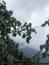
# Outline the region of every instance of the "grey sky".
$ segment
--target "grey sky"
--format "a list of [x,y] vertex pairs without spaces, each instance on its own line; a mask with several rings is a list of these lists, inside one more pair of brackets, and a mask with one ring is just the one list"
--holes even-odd
[[[7,8],[13,10],[14,14],[12,15],[14,16],[19,20],[22,22],[31,22],[34,28],[35,27],[39,25],[41,25],[41,23],[45,23],[43,22],[49,18],[49,0],[5,0],[7,4]],[[45,43],[46,35],[49,31],[46,29],[49,27],[44,27],[46,28],[40,28],[36,29],[38,34],[37,35],[33,34],[33,38],[31,40],[30,44],[27,46],[33,47],[37,48],[36,47],[38,48],[40,44],[41,44]],[[16,37],[15,40],[19,41],[20,39],[21,44],[22,43],[26,43],[25,40],[21,40],[20,38],[21,38],[20,36],[18,40]],[[26,45],[28,44],[23,44]],[[23,41],[24,42],[22,42],[22,41]],[[23,45],[22,44],[22,46],[23,46]]]

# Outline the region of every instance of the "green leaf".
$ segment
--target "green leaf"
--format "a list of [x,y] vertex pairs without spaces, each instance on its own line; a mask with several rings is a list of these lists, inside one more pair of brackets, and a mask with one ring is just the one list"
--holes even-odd
[[27,36],[30,36],[31,34],[31,29],[27,30]]
[[43,56],[44,59],[46,56],[46,54],[45,53],[42,54]]
[[26,27],[27,24],[26,21],[22,27]]
[[45,21],[44,24],[40,25],[43,27],[47,25],[47,23],[49,27],[49,22],[47,21]]
[[32,25],[30,22],[29,25],[30,29]]
[[43,49],[45,45],[40,45],[40,49],[42,50]]
[[44,25],[46,26],[47,23],[48,25],[48,21],[45,21]]
[[43,24],[40,26],[44,27],[46,25]]
[[28,44],[31,38],[31,36],[28,36],[26,39],[26,41]]
[[27,24],[26,29],[27,31],[29,27],[29,26]]
[[45,44],[45,50],[48,51],[49,49],[49,43]]
[[9,28],[8,27],[6,31],[9,33],[10,33],[11,29]]
[[18,35],[22,36],[21,35],[21,31],[18,31]]
[[14,31],[13,36],[16,36],[16,33]]
[[22,36],[22,38],[25,38],[26,36],[25,32]]
[[17,25],[20,27],[21,26],[21,22],[19,21],[17,21]]
[[36,35],[36,30],[34,28],[30,30],[32,30],[32,33],[33,31]]

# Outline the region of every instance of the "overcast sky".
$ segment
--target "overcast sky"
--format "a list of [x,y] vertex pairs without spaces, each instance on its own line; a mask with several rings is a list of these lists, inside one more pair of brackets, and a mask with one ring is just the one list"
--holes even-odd
[[[6,4],[8,9],[14,10],[13,11],[13,16],[17,17],[15,18],[21,21],[22,22],[31,22],[32,23],[32,27],[35,27],[41,25],[43,23],[44,23],[45,20],[48,20],[49,16],[49,0],[5,0],[7,4]],[[46,34],[49,33],[48,29],[47,31],[48,27],[43,28],[39,27],[40,28],[36,28],[37,32],[36,36],[35,34],[33,34],[33,38],[31,40],[29,45],[25,42],[26,41],[22,39],[22,40],[19,39],[21,38],[20,36],[18,40],[16,36],[15,40],[21,42],[23,44],[19,44],[23,46],[27,45],[31,47],[32,48],[36,48],[36,46],[38,50],[39,46],[39,45],[45,43],[46,38]],[[25,44],[24,45],[24,43],[25,43]],[[19,40],[20,40],[20,41],[19,41]]]

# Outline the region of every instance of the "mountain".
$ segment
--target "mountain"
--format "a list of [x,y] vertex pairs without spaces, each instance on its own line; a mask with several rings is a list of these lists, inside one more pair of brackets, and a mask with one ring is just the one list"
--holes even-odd
[[20,48],[20,52],[21,50],[25,56],[30,57],[34,56],[38,51],[36,49],[28,47],[22,47],[24,48]]
[[[35,54],[39,51],[33,48],[28,47],[24,47],[19,49],[19,50],[23,52],[24,55],[30,58],[31,57],[35,55]],[[45,57],[47,58],[43,58],[42,60],[39,61],[43,63],[47,63],[49,62],[49,57]],[[45,65],[46,65],[47,64],[45,64]]]
[[[47,63],[49,63],[49,57],[47,55],[47,57],[42,59],[41,61],[40,59],[40,62]],[[45,65],[46,65],[46,64],[45,63]]]

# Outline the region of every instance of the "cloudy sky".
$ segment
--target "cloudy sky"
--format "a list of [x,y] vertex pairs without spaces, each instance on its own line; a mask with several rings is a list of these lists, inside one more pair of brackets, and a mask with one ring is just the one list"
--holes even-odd
[[[24,23],[25,22],[31,22],[32,23],[32,27],[35,27],[41,25],[43,23],[44,23],[45,20],[48,20],[49,16],[49,0],[5,0],[7,4],[6,4],[8,9],[9,9],[13,10],[14,14],[13,12],[13,16],[17,17],[15,18],[17,19]],[[44,44],[46,39],[46,34],[49,33],[48,29],[47,31],[48,27],[43,28],[39,27],[40,28],[36,28],[37,32],[36,36],[34,33],[32,36],[33,38],[31,40],[29,45],[24,41],[26,40],[20,39],[22,37],[18,37],[20,38],[18,40],[16,36],[15,40],[20,42],[21,42],[20,47],[22,44],[22,47],[26,45],[27,45],[32,48],[37,48],[38,49],[40,44]],[[19,40],[20,40],[21,41],[19,41]],[[25,44],[24,45],[24,43],[25,43]]]

